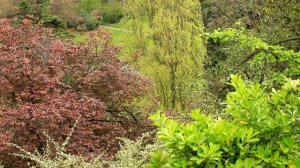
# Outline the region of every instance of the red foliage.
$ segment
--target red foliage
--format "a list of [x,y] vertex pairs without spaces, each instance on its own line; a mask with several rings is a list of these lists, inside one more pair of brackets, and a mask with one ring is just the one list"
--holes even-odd
[[129,66],[124,64],[116,55],[120,52],[120,47],[116,47],[111,44],[110,34],[109,34],[101,29],[98,29],[98,31],[90,33],[90,38],[83,46],[84,49],[79,52],[83,52],[83,54],[77,55],[72,60],[77,61],[72,63],[73,64],[72,71],[77,71],[76,76],[77,76],[76,81],[77,85],[79,85],[81,92],[84,92],[90,96],[100,99],[105,102],[107,106],[118,106],[123,103],[141,94],[141,90],[147,85],[147,81],[141,78],[140,75]]
[[116,137],[123,136],[128,133],[129,128],[134,126],[129,119],[122,118],[118,113],[129,110],[124,108],[128,102],[142,93],[147,83],[139,74],[119,60],[118,55],[120,49],[111,44],[109,34],[101,30],[92,34],[89,41],[80,45],[75,45],[69,41],[56,38],[50,30],[31,23],[25,20],[22,25],[14,26],[14,20],[0,19],[0,26],[0,132],[0,160],[7,164],[11,164],[12,158],[8,153],[12,153],[16,151],[4,143],[15,143],[28,150],[37,149],[41,151],[45,145],[45,139],[43,132],[47,133],[57,141],[61,142],[66,138],[77,118],[81,116],[80,120],[68,149],[72,153],[88,156],[92,154],[98,154],[99,150],[107,149],[110,153],[116,151],[117,147]]

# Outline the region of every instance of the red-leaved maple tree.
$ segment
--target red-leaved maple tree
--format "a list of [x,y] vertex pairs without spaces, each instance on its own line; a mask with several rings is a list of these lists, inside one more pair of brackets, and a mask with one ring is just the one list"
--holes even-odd
[[22,24],[17,24],[15,20],[5,19],[0,19],[0,161],[9,166],[20,167],[20,163],[15,161],[10,154],[18,151],[6,143],[14,143],[30,151],[36,149],[42,152],[45,146],[45,132],[56,141],[61,142],[67,137],[76,120],[80,117],[79,122],[68,148],[69,152],[82,155],[87,157],[96,154],[105,149],[109,152],[115,152],[118,148],[116,137],[135,134],[135,125],[139,120],[132,110],[129,105],[131,100],[140,96],[149,82],[127,65],[118,59],[119,48],[111,44],[109,34],[100,29],[90,34],[89,41],[77,45],[68,40],[63,40],[54,36],[51,30],[38,25],[32,25],[29,20],[24,20]]

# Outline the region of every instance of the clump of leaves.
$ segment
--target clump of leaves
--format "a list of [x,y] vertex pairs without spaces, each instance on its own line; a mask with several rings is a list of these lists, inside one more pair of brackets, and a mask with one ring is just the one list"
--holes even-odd
[[164,115],[158,113],[152,116],[152,119],[159,128],[158,135],[159,140],[164,143],[164,148],[158,151],[152,161],[152,167],[224,167],[229,168],[274,167],[300,167],[300,162],[299,141],[298,136],[300,132],[299,128],[300,91],[300,81],[287,79],[285,85],[279,90],[273,89],[271,93],[266,93],[258,84],[254,85],[246,85],[240,76],[232,75],[232,84],[237,91],[227,94],[227,106],[225,111],[231,115],[231,119],[213,119],[212,117],[201,114],[199,110],[194,110],[191,115],[193,121],[188,123],[180,123],[174,120],[169,119]]

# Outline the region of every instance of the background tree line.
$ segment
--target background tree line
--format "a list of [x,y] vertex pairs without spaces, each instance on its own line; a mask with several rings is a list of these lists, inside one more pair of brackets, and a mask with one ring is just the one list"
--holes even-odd
[[0,16],[5,17],[13,17],[19,15],[23,16],[32,17],[32,19],[41,20],[50,26],[57,28],[61,28],[65,27],[72,28],[77,28],[81,26],[85,26],[88,30],[92,30],[100,26],[100,22],[105,23],[114,23],[119,22],[123,15],[121,8],[122,1],[116,0],[109,1],[105,0],[62,0],[64,1],[56,0],[1,0]]

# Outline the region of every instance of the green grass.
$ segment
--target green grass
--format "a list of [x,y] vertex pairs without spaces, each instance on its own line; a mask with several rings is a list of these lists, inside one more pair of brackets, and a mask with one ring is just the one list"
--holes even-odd
[[[121,31],[119,30],[115,30],[107,28],[103,28],[108,31],[112,33],[112,43],[116,45],[120,45],[123,46],[127,44],[128,42],[128,37],[130,37],[130,32]],[[69,31],[69,32],[73,37],[74,35],[74,42],[77,43],[81,43],[88,39],[88,32],[81,32],[73,31]],[[106,26],[121,29],[127,30],[128,28],[127,23],[123,22],[121,22],[114,24],[110,24],[104,26]]]
[[[103,28],[105,29],[112,33],[112,43],[116,45],[124,46],[128,45],[128,40],[131,36],[131,34],[133,33],[120,30],[116,30],[107,28]],[[128,23],[122,20],[118,23],[112,24],[103,25],[106,26],[119,29],[128,30],[130,29]]]
[[[106,30],[112,34],[112,43],[116,45],[120,45],[123,46],[127,44],[128,43],[128,39],[126,39],[126,38],[129,33],[121,31],[115,30],[104,28]],[[78,44],[84,42],[88,39],[88,33],[90,32],[82,32],[70,31],[72,32],[68,32],[74,37],[74,42]]]
[[86,32],[81,32],[73,31],[68,32],[73,36],[74,36],[74,42],[76,43],[80,43],[85,42],[88,38],[88,33]]
[[[119,45],[124,47],[126,48],[122,49],[126,51],[129,46],[130,48],[130,46],[132,42],[132,32],[127,32],[119,30],[110,29],[106,28],[106,29],[112,33],[112,43],[116,45]],[[106,26],[114,28],[121,29],[125,30],[132,31],[128,22],[124,20],[122,20],[118,23],[105,25]],[[145,28],[145,32],[148,34],[150,34],[151,31],[147,20],[145,19],[143,22]]]
[[[119,46],[123,47],[122,52],[122,53],[126,53],[129,52],[132,45],[132,32],[127,32],[125,31],[112,29],[103,27],[103,29],[108,30],[106,31],[111,32],[112,36],[112,43],[118,46]],[[88,39],[88,32],[82,32],[70,31],[70,34],[74,36],[74,42],[77,43],[81,43]],[[113,24],[108,24],[103,26],[105,26],[120,29],[131,31],[128,22],[127,22],[123,20],[121,22]],[[144,23],[146,30],[147,33],[150,32],[150,29],[146,20],[145,19]]]
[[130,23],[129,25],[128,21],[125,20],[121,20],[120,22],[112,24],[107,24],[103,26],[106,26],[115,28],[129,30],[130,28]]

